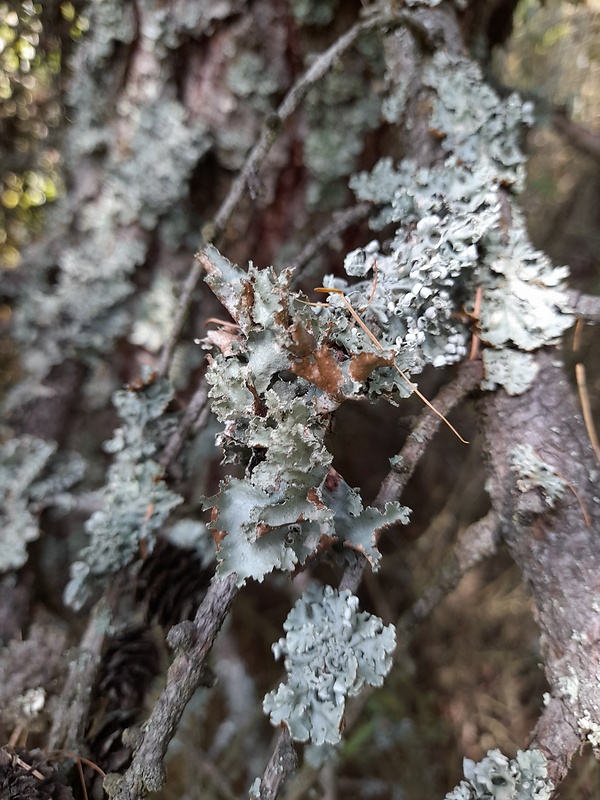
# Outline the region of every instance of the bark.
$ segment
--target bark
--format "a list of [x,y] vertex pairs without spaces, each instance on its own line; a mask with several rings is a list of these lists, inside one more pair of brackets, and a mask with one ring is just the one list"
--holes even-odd
[[[600,706],[600,689],[598,685],[600,621],[597,600],[600,589],[600,555],[596,544],[600,524],[600,505],[598,495],[598,467],[573,390],[566,378],[559,352],[553,348],[539,352],[536,360],[539,370],[535,385],[520,397],[511,397],[500,391],[482,401],[481,409],[490,471],[490,492],[494,508],[500,516],[504,537],[534,599],[543,657],[552,697],[533,736],[532,745],[544,750],[550,759],[551,778],[557,783],[564,777],[572,757],[586,736],[595,744],[595,724]],[[566,489],[555,509],[549,509],[542,490],[534,488],[524,491],[518,487],[512,462],[514,448],[524,442],[530,446],[538,457],[553,467],[566,483]]]

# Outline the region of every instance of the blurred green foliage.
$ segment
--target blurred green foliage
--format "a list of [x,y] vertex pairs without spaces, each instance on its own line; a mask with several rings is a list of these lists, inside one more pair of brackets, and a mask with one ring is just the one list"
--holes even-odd
[[572,120],[588,124],[600,116],[600,0],[522,0],[517,9],[514,33],[506,49],[498,50],[495,55],[496,68],[504,83],[525,92],[530,93],[551,104],[568,106]]
[[45,27],[43,4],[28,0],[0,3],[0,160],[2,164],[0,179],[0,269],[12,269],[19,265],[22,247],[43,227],[43,206],[59,197],[64,190],[60,175],[60,155],[51,132],[58,129],[63,117],[59,82],[63,57],[63,41],[65,36],[76,42],[87,28],[86,20],[71,2],[62,2],[57,10],[62,25]]

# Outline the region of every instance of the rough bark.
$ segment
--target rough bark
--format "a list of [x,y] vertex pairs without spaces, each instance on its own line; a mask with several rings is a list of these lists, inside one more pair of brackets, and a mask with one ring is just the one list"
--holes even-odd
[[[598,495],[598,466],[585,429],[575,394],[566,377],[558,349],[548,349],[539,353],[536,359],[539,370],[535,385],[520,397],[511,397],[500,391],[482,401],[482,417],[490,470],[489,489],[494,508],[500,516],[503,534],[533,596],[545,668],[552,696],[533,737],[532,744],[544,750],[550,759],[552,780],[559,782],[565,775],[572,757],[586,736],[595,744],[595,731],[600,705],[600,688],[598,684],[600,621],[598,606],[600,565],[597,538],[600,527],[600,503]],[[524,491],[518,487],[515,471],[511,464],[515,447],[525,442],[541,460],[549,464],[566,483],[566,489],[555,509],[549,509],[544,493],[538,487]]]

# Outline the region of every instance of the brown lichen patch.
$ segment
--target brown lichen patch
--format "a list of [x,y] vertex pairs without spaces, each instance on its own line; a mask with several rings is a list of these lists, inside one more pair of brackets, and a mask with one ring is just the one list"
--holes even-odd
[[300,322],[295,322],[289,329],[290,336],[293,344],[289,346],[289,351],[295,356],[299,358],[304,358],[310,355],[317,348],[317,342],[315,336]]
[[290,368],[293,373],[307,380],[328,394],[337,397],[342,395],[341,387],[344,382],[343,374],[334,352],[328,347],[322,347],[292,364]]
[[239,335],[231,331],[221,330],[209,330],[203,341],[213,346],[216,346],[225,357],[230,357],[239,353],[241,349],[241,344]]
[[386,358],[374,353],[364,352],[352,357],[349,367],[349,375],[356,381],[362,383],[368,378],[375,369],[385,366],[393,366],[394,361],[393,357]]

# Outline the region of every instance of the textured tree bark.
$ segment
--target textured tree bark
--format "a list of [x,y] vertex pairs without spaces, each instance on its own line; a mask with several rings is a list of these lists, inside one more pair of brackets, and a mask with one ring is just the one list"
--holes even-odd
[[[599,468],[586,432],[573,388],[569,385],[558,349],[546,349],[537,355],[538,377],[530,390],[517,398],[500,391],[482,401],[481,408],[490,472],[489,490],[494,507],[500,516],[505,540],[533,596],[545,669],[552,695],[533,736],[532,745],[543,750],[549,758],[552,779],[558,783],[565,775],[571,758],[586,737],[597,748],[600,689],[597,678],[600,665],[600,554],[597,543],[600,526]],[[555,509],[549,509],[543,491],[534,487],[524,492],[517,484],[518,477],[511,463],[515,446],[524,444],[530,446],[537,457],[549,464],[567,485]]]

